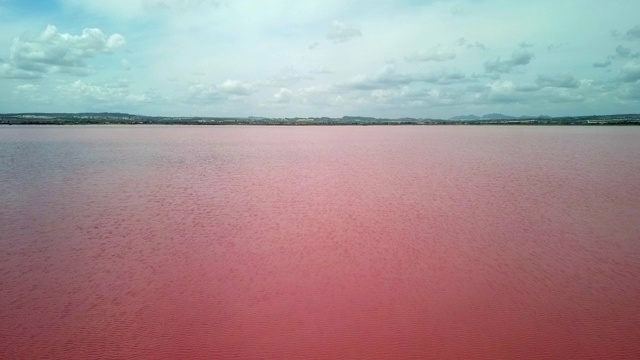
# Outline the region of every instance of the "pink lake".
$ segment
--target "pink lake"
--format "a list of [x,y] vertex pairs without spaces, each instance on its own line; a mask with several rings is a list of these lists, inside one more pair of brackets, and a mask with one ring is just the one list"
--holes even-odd
[[640,127],[416,126],[327,127],[179,126],[0,126],[0,359],[640,359]]

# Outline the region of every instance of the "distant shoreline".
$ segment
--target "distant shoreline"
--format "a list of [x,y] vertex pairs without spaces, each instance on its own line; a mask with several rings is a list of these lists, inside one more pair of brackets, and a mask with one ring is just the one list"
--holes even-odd
[[20,114],[0,114],[0,125],[255,125],[278,126],[308,126],[383,125],[387,126],[408,125],[575,125],[579,126],[628,125],[640,125],[640,114],[601,115],[570,117],[543,117],[521,118],[487,119],[476,119],[470,120],[407,118],[392,119],[350,116],[338,118],[321,117],[309,118],[295,117],[291,118],[219,117],[174,117],[146,116],[116,113],[89,113],[67,114],[22,113]]

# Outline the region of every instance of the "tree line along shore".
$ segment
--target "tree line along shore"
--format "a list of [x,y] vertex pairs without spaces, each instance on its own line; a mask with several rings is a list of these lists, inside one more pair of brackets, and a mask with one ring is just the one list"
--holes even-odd
[[339,118],[321,117],[302,117],[280,118],[252,117],[172,117],[135,115],[120,113],[51,113],[22,113],[18,114],[0,114],[0,125],[83,125],[116,124],[189,125],[292,125],[300,126],[319,125],[586,125],[640,125],[640,114],[600,115],[569,117],[547,117],[549,116],[487,119],[442,119],[420,118],[397,118],[393,119],[355,116],[344,116]]

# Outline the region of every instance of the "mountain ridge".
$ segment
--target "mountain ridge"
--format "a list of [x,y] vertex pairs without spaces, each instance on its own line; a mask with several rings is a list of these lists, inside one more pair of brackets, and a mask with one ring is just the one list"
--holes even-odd
[[520,116],[512,116],[499,113],[490,113],[481,116],[477,116],[473,114],[465,115],[460,115],[449,118],[449,120],[509,120],[514,119],[512,120],[527,119],[547,119],[552,117],[547,115],[531,116],[526,115]]

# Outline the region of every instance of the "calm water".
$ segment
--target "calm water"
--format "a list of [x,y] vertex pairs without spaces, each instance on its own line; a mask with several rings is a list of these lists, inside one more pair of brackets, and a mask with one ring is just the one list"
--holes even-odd
[[99,358],[198,359],[379,358],[400,359],[636,359],[640,357],[640,127],[189,127],[171,126],[0,127],[0,359],[86,359]]

